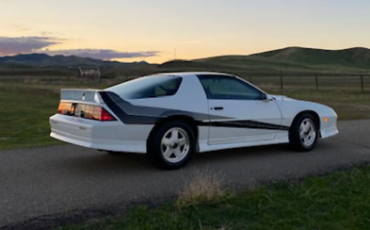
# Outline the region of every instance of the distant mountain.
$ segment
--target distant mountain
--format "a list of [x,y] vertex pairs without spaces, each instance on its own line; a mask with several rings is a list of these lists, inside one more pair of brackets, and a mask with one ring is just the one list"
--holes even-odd
[[0,57],[0,66],[21,66],[44,67],[66,67],[89,66],[94,66],[116,68],[120,68],[139,65],[149,65],[145,62],[139,62],[125,63],[114,61],[105,61],[96,59],[79,57],[77,56],[62,56],[64,55],[51,56],[44,54],[19,54],[21,55],[12,56]]

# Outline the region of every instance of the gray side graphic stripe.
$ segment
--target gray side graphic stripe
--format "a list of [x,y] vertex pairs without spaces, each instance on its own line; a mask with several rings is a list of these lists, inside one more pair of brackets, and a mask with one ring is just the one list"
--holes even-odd
[[286,131],[290,129],[290,127],[267,123],[250,120],[237,120],[233,121],[228,121],[206,122],[202,122],[198,124],[203,126],[222,127],[227,127],[240,128],[259,129],[278,130],[286,130]]
[[[199,126],[228,127],[241,128],[261,129],[282,130],[289,130],[290,127],[273,124],[260,122],[249,120],[231,120],[235,118],[228,117],[216,116],[211,116],[208,114],[197,113],[184,111],[180,110],[175,110],[167,109],[145,106],[139,106],[133,105],[119,97],[118,95],[112,92],[106,91],[101,91],[100,94],[102,98],[106,104],[121,121],[126,124],[155,124],[159,120],[163,118],[176,115],[182,115],[192,117],[196,121]],[[226,121],[203,122],[208,120],[224,120]]]
[[101,91],[100,94],[102,98],[106,104],[117,116],[123,123],[128,124],[155,124],[159,120],[171,116],[178,115],[182,115],[191,117],[197,121],[202,121],[212,119],[216,119],[220,120],[225,119],[232,119],[232,118],[220,116],[211,116],[208,114],[197,113],[179,110],[175,110],[160,108],[145,106],[137,106],[130,103],[124,100],[114,93],[106,91]]

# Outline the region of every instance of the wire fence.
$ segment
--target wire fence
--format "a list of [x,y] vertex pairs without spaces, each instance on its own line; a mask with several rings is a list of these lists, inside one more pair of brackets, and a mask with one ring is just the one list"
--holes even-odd
[[[239,74],[239,76],[259,87],[269,90],[281,91],[288,90],[347,90],[363,92],[363,93],[370,92],[370,75],[349,74],[341,75],[322,75],[318,74],[308,75],[297,75],[281,74],[277,75],[261,74]],[[122,77],[112,78],[102,78],[101,82],[85,80],[81,82],[81,78],[71,77],[12,77],[4,78],[6,77],[0,77],[0,83],[15,83],[53,85],[70,85],[83,87],[86,85],[95,85],[104,87],[108,85],[113,85],[127,81],[141,76],[127,75]]]
[[370,91],[370,75],[356,75],[334,76],[321,76],[316,74],[311,76],[286,76],[282,75],[276,76],[255,76],[251,75],[247,76],[243,76],[243,78],[255,85],[262,87],[276,90],[295,89],[322,90],[354,90],[362,92]]

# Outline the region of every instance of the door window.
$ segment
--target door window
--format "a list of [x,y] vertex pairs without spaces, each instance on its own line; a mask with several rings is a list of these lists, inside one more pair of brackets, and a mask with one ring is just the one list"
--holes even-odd
[[198,76],[205,91],[208,99],[229,100],[261,100],[262,96],[262,92],[253,87],[245,82],[233,77],[214,75],[202,75]]

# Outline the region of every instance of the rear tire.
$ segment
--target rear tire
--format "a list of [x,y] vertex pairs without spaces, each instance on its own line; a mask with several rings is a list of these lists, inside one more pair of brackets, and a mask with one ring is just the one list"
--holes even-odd
[[190,126],[186,123],[182,121],[170,121],[165,123],[158,127],[148,140],[147,149],[147,155],[150,161],[157,167],[161,169],[170,170],[177,169],[185,166],[189,162],[195,151],[195,137],[194,132]]
[[315,148],[316,145],[318,140],[319,135],[318,122],[315,118],[315,117],[308,113],[303,113],[305,114],[300,115],[294,122],[289,133],[290,145],[296,150],[305,152],[310,151]]

